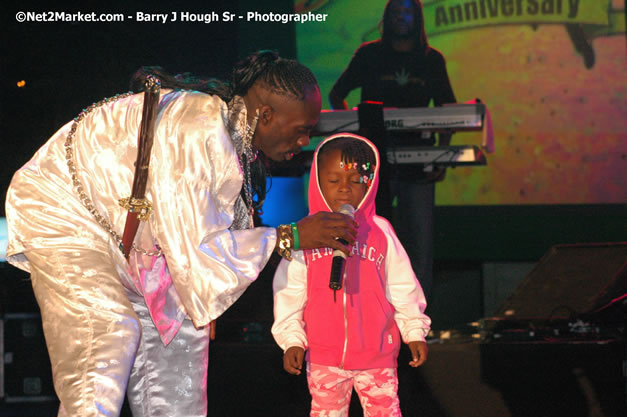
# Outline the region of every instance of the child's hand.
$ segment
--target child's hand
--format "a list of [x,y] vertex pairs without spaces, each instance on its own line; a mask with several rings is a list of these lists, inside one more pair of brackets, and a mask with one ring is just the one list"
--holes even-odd
[[289,373],[295,375],[300,375],[302,367],[304,355],[304,350],[300,347],[293,346],[288,348],[284,355],[284,369]]
[[411,353],[412,357],[412,361],[409,362],[409,365],[413,367],[417,367],[423,364],[427,360],[428,348],[426,342],[420,341],[413,341],[408,343]]

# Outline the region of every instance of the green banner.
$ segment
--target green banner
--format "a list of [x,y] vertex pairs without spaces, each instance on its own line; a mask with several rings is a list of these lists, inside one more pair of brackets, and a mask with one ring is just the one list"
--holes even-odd
[[590,38],[623,34],[626,32],[625,12],[624,10],[614,10],[610,11],[609,18],[609,25],[591,25],[586,27],[586,31]]
[[429,35],[493,25],[518,24],[574,23],[590,25],[598,25],[608,27],[610,23],[610,0],[434,0],[425,2],[424,7],[425,24]]

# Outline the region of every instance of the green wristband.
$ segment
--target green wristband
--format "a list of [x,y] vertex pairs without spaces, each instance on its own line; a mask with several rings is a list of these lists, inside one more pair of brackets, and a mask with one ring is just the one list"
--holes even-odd
[[294,222],[291,223],[294,243],[294,250],[300,250],[299,237],[297,226],[298,225]]

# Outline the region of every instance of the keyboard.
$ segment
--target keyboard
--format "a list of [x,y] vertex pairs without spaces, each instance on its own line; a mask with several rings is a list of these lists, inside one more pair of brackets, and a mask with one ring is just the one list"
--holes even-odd
[[487,163],[484,152],[478,147],[473,145],[458,145],[460,146],[406,147],[401,147],[387,150],[387,161],[391,164],[416,164],[440,166],[486,165]]
[[[479,130],[483,129],[483,120],[485,112],[485,106],[479,102],[478,104],[451,104],[438,107],[402,108],[384,108],[383,113],[385,129],[389,131],[427,131],[431,132],[444,131],[456,131]],[[312,136],[328,135],[341,132],[349,132],[356,133],[359,129],[358,110],[323,110],[320,115],[320,119],[312,132]]]

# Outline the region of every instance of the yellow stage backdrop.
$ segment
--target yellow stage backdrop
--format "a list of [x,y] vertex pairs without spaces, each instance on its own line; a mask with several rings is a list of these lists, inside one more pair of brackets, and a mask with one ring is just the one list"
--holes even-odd
[[[437,185],[437,205],[570,204],[627,203],[627,52],[624,1],[618,0],[424,0],[426,30],[430,44],[444,54],[453,88],[459,102],[480,98],[490,110],[494,127],[496,152],[488,156],[488,166],[450,169],[444,182]],[[385,1],[377,0],[295,1],[295,12],[327,13],[326,22],[296,24],[298,58],[312,69],[318,78],[324,99],[356,49],[364,41],[377,39]],[[480,133],[457,133],[452,144],[481,144]],[[359,92],[354,92],[348,97],[349,106],[358,105]],[[325,108],[329,108],[327,100],[323,100]]]

